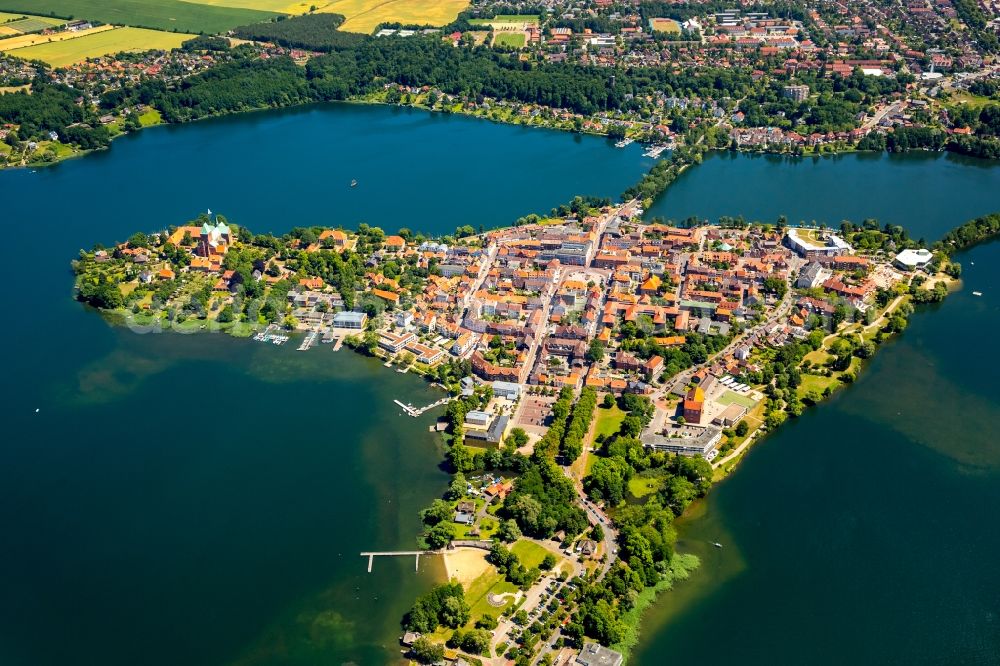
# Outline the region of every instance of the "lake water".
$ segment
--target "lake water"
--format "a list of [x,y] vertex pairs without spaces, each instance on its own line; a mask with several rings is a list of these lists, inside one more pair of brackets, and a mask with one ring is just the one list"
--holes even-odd
[[950,154],[916,152],[900,155],[855,153],[836,156],[795,158],[786,156],[737,154],[726,151],[709,155],[702,164],[685,171],[648,211],[646,216],[682,220],[692,215],[715,222],[723,214],[772,223],[784,214],[791,223],[822,223],[836,227],[845,219],[858,223],[867,218],[905,226],[913,238],[932,240],[954,225],[984,213],[1000,210],[999,172],[997,163]]
[[362,220],[394,231],[402,226],[443,234],[462,224],[497,226],[586,192],[615,197],[647,168],[638,148],[618,151],[601,139],[383,107],[325,105],[154,129],[114,142],[113,149],[44,169],[0,172],[0,218],[9,251],[0,266],[7,315],[0,330],[5,435],[0,450],[0,663],[5,666],[389,663],[398,652],[399,619],[415,597],[441,575],[440,563],[427,557],[416,574],[411,558],[380,558],[369,575],[361,550],[414,549],[420,527],[417,512],[447,486],[439,443],[428,431],[434,413],[416,420],[400,415],[392,400],[425,404],[441,396],[417,378],[397,374],[345,350],[333,354],[328,346],[304,352],[215,335],[141,335],[113,327],[72,300],[70,261],[81,247],[124,240],[133,232],[182,223],[209,207],[258,232],[312,224],[356,226]]
[[[438,397],[427,385],[348,352],[318,348],[306,353],[215,335],[139,335],[111,326],[73,301],[69,261],[80,248],[185,221],[208,207],[257,232],[307,224],[372,224],[445,233],[462,224],[497,226],[584,193],[614,197],[651,165],[637,146],[618,151],[599,139],[390,108],[333,105],[247,115],[143,132],[116,142],[111,150],[37,171],[0,171],[0,217],[10,250],[0,266],[8,313],[1,331],[5,436],[0,452],[0,663],[13,666],[102,665],[387,663],[393,659],[399,618],[412,599],[441,573],[432,559],[416,574],[411,560],[378,560],[369,575],[360,550],[412,548],[419,528],[416,512],[445,487],[439,444],[426,430],[434,417],[399,417],[392,398],[422,404]],[[660,663],[664,653],[683,661],[731,634],[734,652],[751,637],[760,656],[789,640],[782,621],[806,636],[869,632],[874,609],[885,611],[885,651],[899,646],[908,617],[930,646],[943,638],[927,621],[946,616],[966,643],[987,646],[996,634],[995,575],[984,555],[998,552],[983,509],[996,502],[993,454],[981,455],[996,417],[996,359],[964,350],[989,349],[990,294],[980,300],[961,294],[934,313],[920,314],[901,341],[885,350],[858,384],[757,448],[733,478],[710,496],[704,519],[690,519],[681,548],[703,551],[705,563],[693,581],[664,598],[647,625],[640,663]],[[979,211],[958,210],[962,201],[997,191],[996,171],[938,156],[919,164],[948,183],[954,210],[941,220],[921,209],[913,211],[927,228],[942,230]],[[870,162],[852,156],[815,175],[808,186],[825,192]],[[715,157],[683,177],[657,206],[667,206],[693,184],[711,193]],[[795,174],[801,167],[748,158],[745,177],[769,188],[777,172]],[[885,159],[874,166],[888,192],[910,187],[906,170]],[[988,246],[979,280],[996,284],[996,246]],[[866,595],[847,610],[847,593],[862,572]],[[701,216],[713,216],[718,194],[704,198]],[[884,193],[854,192],[878,208]],[[976,288],[976,267],[967,266],[967,289]],[[711,539],[727,542],[724,551],[702,548]],[[849,442],[832,434],[849,426]]]
[[[680,549],[700,554],[703,564],[693,577],[660,599],[644,622],[641,642],[632,661],[637,664],[693,664],[716,663],[767,664],[1000,664],[1000,575],[995,565],[1000,549],[1000,533],[994,527],[992,512],[1000,500],[1000,391],[996,383],[1000,368],[991,340],[1000,324],[1000,243],[993,242],[958,256],[965,269],[960,290],[940,305],[919,308],[903,336],[881,349],[857,382],[756,445],[733,474],[682,520]],[[704,173],[694,169],[659,205],[677,211],[694,192],[709,189],[720,172],[751,174],[751,182],[738,185],[746,200],[729,194],[713,202],[709,215],[740,210],[769,219],[780,211],[807,217],[806,195],[794,190],[784,199],[795,204],[789,207],[747,193],[774,193],[773,176],[802,187],[803,171],[815,175],[816,219],[863,218],[866,201],[882,220],[900,222],[931,238],[975,215],[1000,209],[1000,168],[939,157],[857,159],[853,156],[824,163],[789,166],[758,158],[706,160]],[[840,183],[858,183],[863,172],[880,194],[871,198],[855,188],[839,213],[828,193]],[[903,183],[887,187],[895,171],[903,181],[916,172],[924,182],[946,183],[947,196]]]

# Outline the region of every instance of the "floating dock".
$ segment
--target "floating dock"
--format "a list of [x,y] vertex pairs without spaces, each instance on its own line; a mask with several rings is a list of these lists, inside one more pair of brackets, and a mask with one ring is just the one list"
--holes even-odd
[[317,331],[310,331],[302,342],[298,348],[299,351],[305,351],[312,347],[315,343],[319,335]]
[[269,342],[276,345],[280,345],[283,344],[289,340],[289,336],[278,333],[282,329],[271,323],[263,332],[256,333],[253,337],[254,340],[260,342]]
[[398,405],[408,415],[415,418],[429,410],[445,404],[451,401],[452,397],[447,397],[425,406],[421,408],[415,408],[410,404],[405,404],[397,399],[393,402]]

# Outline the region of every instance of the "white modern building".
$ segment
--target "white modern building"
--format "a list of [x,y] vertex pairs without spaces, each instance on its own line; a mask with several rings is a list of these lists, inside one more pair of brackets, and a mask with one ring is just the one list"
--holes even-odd
[[808,238],[805,230],[792,228],[787,231],[784,240],[784,244],[802,257],[809,259],[821,257],[831,257],[849,254],[853,252],[853,248],[845,241],[835,234],[827,232],[818,234],[816,239]]
[[911,270],[921,269],[927,266],[933,258],[933,254],[927,249],[922,248],[917,250],[909,249],[904,250],[897,254],[894,260],[894,264],[898,267],[905,270]]

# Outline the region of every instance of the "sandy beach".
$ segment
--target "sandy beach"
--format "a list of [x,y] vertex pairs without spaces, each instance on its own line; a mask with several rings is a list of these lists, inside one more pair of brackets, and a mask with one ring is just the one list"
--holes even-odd
[[454,579],[466,586],[492,567],[486,560],[487,551],[476,548],[458,548],[441,554],[449,581]]

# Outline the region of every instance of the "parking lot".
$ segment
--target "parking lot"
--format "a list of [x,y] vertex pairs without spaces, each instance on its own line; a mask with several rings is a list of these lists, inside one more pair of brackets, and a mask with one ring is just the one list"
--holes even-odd
[[545,397],[524,395],[519,406],[516,422],[516,426],[521,427],[530,432],[536,430],[547,427],[552,405],[555,400],[553,397]]

